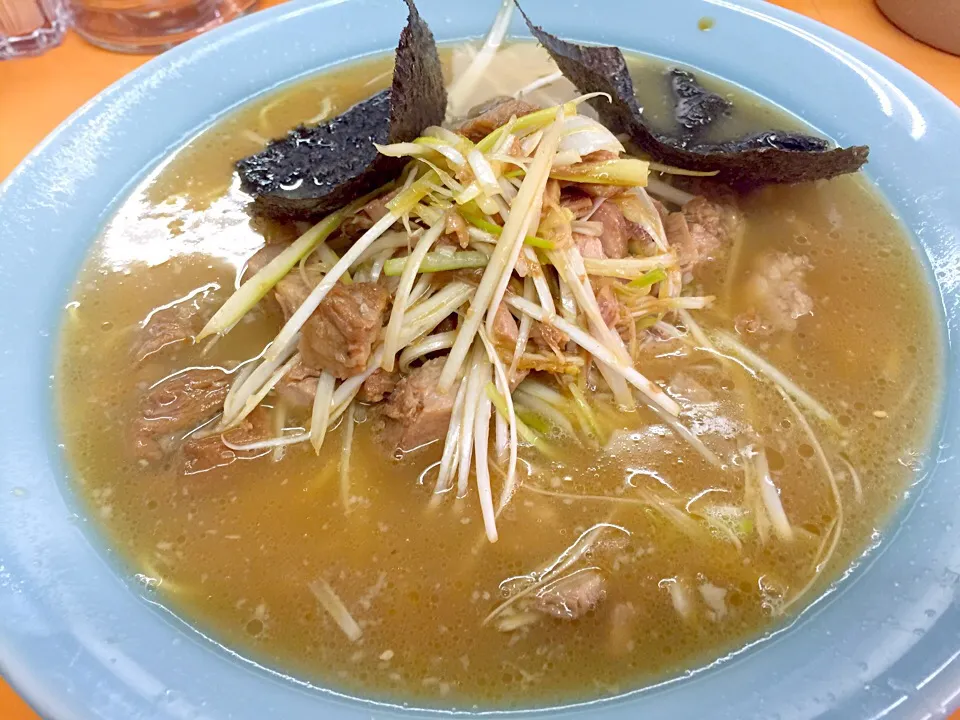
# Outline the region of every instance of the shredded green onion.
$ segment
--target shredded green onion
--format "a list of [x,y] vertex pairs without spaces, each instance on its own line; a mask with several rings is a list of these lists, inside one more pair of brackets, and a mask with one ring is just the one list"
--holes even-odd
[[[543,438],[517,416],[517,433],[522,437],[524,441],[533,446],[541,450],[544,443]],[[485,390],[495,409],[505,418],[508,416],[508,412],[505,398],[497,389],[494,383],[491,382],[486,385]]]
[[[508,129],[515,134],[544,128],[552,124],[556,119],[558,106],[553,106],[519,117]],[[481,152],[490,152],[508,128],[503,126],[496,129],[477,143],[477,149]],[[569,116],[576,113],[576,105],[573,101],[562,104],[564,116]]]
[[[488,257],[485,253],[478,251],[460,251],[455,253],[435,252],[428,252],[421,263],[419,269],[419,273],[430,273],[484,267],[488,264]],[[385,276],[398,276],[402,273],[409,256],[388,259],[384,265],[383,272]]]
[[432,170],[427,172],[387,203],[387,208],[398,215],[403,215],[411,211],[417,203],[435,188],[440,181],[440,176]]
[[695,177],[712,177],[718,175],[720,171],[702,171],[690,170],[654,162],[650,162],[649,165],[651,171],[667,174]]
[[[499,236],[503,232],[503,227],[495,223],[486,220],[481,216],[467,207],[461,207],[459,211],[461,215],[468,223],[481,230],[495,236]],[[524,237],[524,244],[534,247],[548,250],[556,248],[554,242],[538,237],[528,235]]]
[[628,283],[628,287],[633,288],[645,288],[666,280],[667,274],[663,268],[654,268]]
[[369,194],[340,210],[329,215],[308,230],[252,277],[242,284],[238,290],[231,295],[199,333],[196,338],[197,342],[213,334],[224,335],[273,288],[282,278],[286,276],[301,259],[310,253],[340,227],[343,221],[359,209],[370,199],[380,193],[381,189],[374,194]]
[[601,258],[583,258],[583,264],[588,275],[595,276],[613,277],[630,280],[636,279],[642,273],[657,268],[664,268],[672,266],[676,263],[676,257],[671,253],[666,253],[649,257]]
[[533,430],[543,435],[550,433],[552,428],[549,422],[535,411],[522,409],[515,405],[515,414],[518,419]]
[[576,383],[572,382],[566,385],[574,401],[573,406],[586,431],[600,442],[604,442],[601,430],[593,411],[583,392]]
[[604,161],[585,163],[552,169],[550,178],[564,181],[633,187],[646,186],[649,172],[649,163],[635,158],[621,158]]

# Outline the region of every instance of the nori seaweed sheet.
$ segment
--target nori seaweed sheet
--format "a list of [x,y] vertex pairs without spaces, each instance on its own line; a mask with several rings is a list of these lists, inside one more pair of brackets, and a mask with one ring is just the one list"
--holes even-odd
[[688,71],[680,68],[672,68],[669,73],[671,90],[675,101],[675,120],[685,130],[687,135],[694,136],[712,124],[731,109],[732,105],[729,100],[702,87],[697,81],[694,75]]
[[412,141],[427,127],[443,122],[446,106],[446,92],[434,37],[411,0],[405,0],[409,8],[409,18],[400,36],[391,87],[356,105],[330,121],[314,127],[299,126],[282,139],[271,142],[264,150],[237,163],[243,189],[254,197],[251,212],[275,218],[312,220],[329,213],[396,177],[406,162],[403,158],[389,158],[379,154],[373,144]]
[[685,148],[683,140],[656,133],[645,125],[623,54],[618,48],[603,46],[584,46],[562,40],[535,25],[520,8],[531,32],[549,53],[565,76],[582,92],[603,92],[611,95],[612,103],[601,96],[589,101],[605,124],[614,131],[627,133],[638,147],[655,161],[685,169],[718,172],[717,180],[740,186],[754,186],[772,183],[793,183],[829,178],[857,171],[867,160],[869,147],[831,148],[827,141],[798,133],[773,130],[722,144],[700,144]]

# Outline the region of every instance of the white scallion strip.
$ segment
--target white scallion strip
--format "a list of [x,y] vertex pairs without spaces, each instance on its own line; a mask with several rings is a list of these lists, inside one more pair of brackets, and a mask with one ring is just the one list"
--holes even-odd
[[472,147],[472,143],[464,137],[446,128],[439,126],[430,126],[422,132],[422,137],[432,138],[436,138],[447,143],[452,146],[460,148],[462,147],[467,148]]
[[516,406],[522,406],[539,415],[544,419],[572,438],[576,438],[577,436],[575,431],[567,416],[554,406],[538,398],[518,390],[515,394],[516,400]]
[[380,366],[382,358],[382,348],[378,348],[373,354],[367,366],[366,370],[341,382],[334,392],[331,401],[332,412],[330,422],[334,421],[340,416],[361,386]]
[[563,318],[569,322],[575,323],[577,318],[577,308],[576,301],[570,288],[564,281],[562,277],[558,277],[558,281],[560,301],[560,311]]
[[311,416],[310,439],[316,453],[320,451],[326,434],[329,421],[332,400],[335,384],[335,377],[327,372],[322,372],[319,378]]
[[373,143],[377,151],[384,156],[397,158],[404,157],[425,157],[435,153],[435,148],[424,144],[419,144],[412,142],[400,142],[391,144],[383,144]]
[[501,176],[498,179],[498,186],[502,195],[506,200],[508,202],[512,202],[515,198],[518,190],[510,183],[508,179]]
[[560,80],[564,77],[562,71],[557,71],[541,77],[533,81],[513,94],[515,98],[519,98],[530,93],[554,83]]
[[[515,413],[510,386],[503,364],[493,344],[486,333],[485,329],[481,327],[479,333],[489,360],[493,367],[497,388],[503,398],[507,413],[506,421],[507,449],[508,459],[506,477],[498,505],[497,514],[501,512],[514,493],[516,486],[517,450],[517,419]],[[497,418],[503,417],[498,413]]]
[[518,387],[518,391],[540,399],[561,410],[569,410],[573,413],[570,400],[560,392],[536,380],[531,379],[527,379]]
[[585,156],[597,151],[604,150],[619,154],[624,152],[624,147],[612,132],[597,121],[584,115],[577,114],[564,119],[564,133],[558,148],[560,152],[571,151],[581,156]]
[[764,375],[777,386],[784,390],[795,400],[811,412],[819,419],[832,428],[842,430],[842,428],[833,416],[824,406],[769,362],[723,331],[714,331],[712,340],[719,346],[736,355],[758,373]]
[[475,176],[478,184],[486,195],[493,196],[500,193],[500,188],[496,174],[490,164],[484,156],[479,150],[473,149],[467,154],[467,161]]
[[385,250],[376,257],[371,265],[369,272],[369,281],[374,283],[378,281],[383,271],[385,265],[388,261],[393,252],[392,250]]
[[635,257],[616,259],[583,258],[583,264],[588,274],[596,276],[612,277],[624,279],[633,279],[652,269],[659,268],[669,268],[677,263],[676,257],[671,253],[665,253],[649,257]]
[[543,137],[544,132],[541,128],[521,140],[521,150],[525,156],[530,156],[539,144]]
[[827,567],[835,552],[843,531],[844,517],[844,508],[835,475],[824,451],[822,446],[807,419],[785,389],[778,386],[777,390],[804,430],[814,449],[816,456],[824,468],[836,507],[836,517],[833,525],[832,536],[828,549],[819,560],[814,570],[814,574],[803,588],[796,593],[778,609],[781,614],[785,612],[808,592],[819,578],[821,572]]
[[549,251],[548,256],[572,292],[577,303],[590,322],[593,335],[616,355],[622,364],[630,364],[632,361],[619,335],[609,328],[604,320],[588,276],[589,271],[584,260],[577,249],[572,247],[560,250]]
[[500,8],[479,52],[468,67],[457,79],[448,91],[448,115],[455,117],[463,115],[469,108],[474,89],[487,70],[502,42],[508,30],[513,11],[514,4],[513,0],[503,0]]
[[536,253],[532,247],[525,246],[523,251],[525,260],[528,265],[536,293],[541,306],[545,311],[552,314],[556,312],[553,296],[548,282],[544,273],[543,268]]
[[453,312],[469,299],[473,292],[473,288],[465,283],[454,282],[411,309],[406,314],[404,326],[399,343],[400,347],[405,347],[421,336],[431,331]]
[[720,469],[726,469],[725,463],[711,450],[702,442],[702,440],[676,418],[670,415],[657,406],[651,405],[651,409],[680,437],[693,447],[704,459],[712,465]]
[[262,450],[267,449],[276,449],[308,441],[310,437],[308,432],[293,434],[255,442],[242,444],[229,441],[225,436],[221,436],[221,442],[230,449],[238,452]]
[[[515,380],[517,371],[521,356],[525,353],[532,327],[532,320],[529,316],[524,314],[520,319],[518,331],[518,336],[510,366],[508,372],[508,376],[511,381]],[[525,299],[532,302],[534,300],[536,291],[532,278],[528,276],[524,278],[523,295]]]
[[549,316],[539,307],[521,298],[510,297],[506,300],[510,305],[521,312],[531,315],[536,320],[549,324],[564,333],[578,345],[591,354],[598,360],[607,364],[654,403],[674,417],[680,413],[680,406],[661,389],[645,377],[631,365],[621,363],[613,352],[579,327],[556,316]]
[[385,251],[390,250],[395,250],[399,248],[409,248],[411,241],[413,238],[404,231],[393,231],[385,233],[368,247],[364,252],[360,254],[351,266],[352,269],[357,268],[380,255]]
[[393,305],[384,337],[382,366],[385,371],[391,372],[394,367],[396,354],[401,348],[399,343],[403,320],[407,308],[408,298],[416,280],[420,265],[429,250],[444,232],[444,221],[442,217],[437,223],[421,236],[407,260],[400,278],[400,283],[394,296]]
[[331,616],[351,642],[356,642],[362,635],[362,630],[359,625],[351,615],[344,604],[325,580],[319,578],[308,585],[312,593],[322,606]]
[[[228,417],[225,413],[214,431],[222,432],[235,426],[249,415],[259,404],[273,388],[293,367],[299,360],[299,353],[295,353],[297,336],[294,336],[293,341],[284,353],[279,354],[276,360],[269,362],[264,361],[250,376],[245,384],[250,386],[249,390],[242,388],[238,392],[235,401],[237,408],[236,412]],[[257,375],[262,372],[267,376],[262,383]]]
[[775,533],[782,541],[793,541],[793,530],[783,508],[779,492],[772,478],[764,449],[760,447],[755,453],[753,460],[757,480],[759,484],[759,493]]
[[[422,274],[449,271],[463,269],[472,269],[485,267],[489,262],[489,254],[476,251],[458,251],[450,253],[438,251],[426,253],[417,265],[416,272]],[[411,255],[402,257],[392,258],[384,264],[384,274],[389,277],[401,276],[407,269]]]
[[[669,246],[660,214],[649,195],[646,189],[637,187],[629,191],[637,200],[641,213],[638,218],[632,214],[628,219],[639,224],[653,239],[658,248],[665,253],[669,250]],[[653,177],[648,181],[653,183]]]
[[[577,303],[587,316],[594,338],[613,353],[621,366],[633,368],[633,362],[627,349],[619,335],[607,326],[603,318],[580,253],[575,247],[559,250],[549,251],[548,256],[558,270],[566,286],[570,288]],[[624,410],[632,410],[635,406],[633,398],[623,379],[605,365],[604,361],[598,359],[598,369],[613,392],[617,402]]]
[[340,487],[340,493],[345,513],[349,513],[351,509],[350,488],[350,465],[353,441],[355,419],[354,414],[354,403],[351,402],[347,409],[342,432],[342,441],[339,465]]
[[501,413],[494,413],[495,427],[495,451],[497,462],[501,464],[508,460],[509,450],[509,431],[507,419]]
[[650,162],[650,170],[666,174],[696,177],[712,177],[717,175],[720,171],[704,171],[690,170],[654,162]]
[[455,139],[452,141],[424,135],[413,141],[417,144],[426,146],[435,150],[445,157],[451,164],[457,167],[461,167],[466,164],[466,160],[464,156],[456,146],[460,144],[463,139]]
[[862,504],[864,499],[862,484],[858,473],[853,465],[846,457],[841,454],[839,457],[841,461],[845,466],[850,477],[854,488],[855,496],[858,502]]
[[[474,457],[475,473],[479,498],[484,525],[488,540],[492,543],[497,542],[498,538],[495,515],[492,496],[490,474],[488,460],[489,450],[488,445],[492,403],[486,393],[482,392],[478,398],[475,418],[474,439],[475,444]],[[485,388],[490,380],[490,365],[485,365],[481,377],[481,387]]]
[[667,590],[669,596],[672,604],[679,615],[685,620],[689,620],[693,617],[694,611],[693,605],[686,590],[681,582],[678,578],[668,578],[660,581],[659,587]]
[[647,181],[646,190],[657,197],[682,207],[696,196],[679,189],[651,175]]
[[430,277],[425,276],[421,276],[418,282],[411,291],[408,301],[408,304],[411,306],[427,296],[431,289],[431,285],[432,281]]
[[463,413],[469,377],[463,377],[460,382],[454,402],[446,436],[436,484],[434,490],[435,496],[448,491],[452,488],[453,477],[457,470],[459,459],[459,453],[460,439],[463,427]]
[[235,377],[224,401],[224,408],[223,413],[225,416],[235,413],[239,408],[235,401],[237,393],[242,386],[249,378],[253,372],[258,368],[259,356],[247,361],[241,366],[235,370]]
[[582,159],[579,153],[573,150],[565,150],[559,152],[555,155],[551,164],[552,170],[558,170],[581,162]]
[[446,331],[425,337],[422,341],[404,348],[399,357],[398,364],[401,371],[406,372],[409,368],[412,362],[431,353],[451,347],[454,341],[456,335],[456,331]]
[[[592,217],[606,201],[606,198],[602,197],[597,197],[599,198],[595,198],[592,206],[590,210],[580,220],[589,222]],[[602,230],[602,223],[600,223],[601,227]]]
[[484,394],[484,385],[483,380],[486,361],[480,349],[476,347],[473,351],[473,360],[468,376],[468,382],[464,404],[463,428],[461,432],[460,451],[458,474],[457,497],[464,497],[467,493],[474,443],[475,422],[480,396]]
[[[562,125],[559,120],[555,120],[538,147],[536,157],[522,184],[498,243],[471,302],[455,343],[442,370],[438,385],[440,392],[449,391],[472,345],[479,327],[487,314],[487,332],[492,333],[495,314],[514,268],[526,235],[534,219],[532,210],[543,193],[548,178],[550,162],[558,144]],[[558,115],[563,111],[558,109]]]

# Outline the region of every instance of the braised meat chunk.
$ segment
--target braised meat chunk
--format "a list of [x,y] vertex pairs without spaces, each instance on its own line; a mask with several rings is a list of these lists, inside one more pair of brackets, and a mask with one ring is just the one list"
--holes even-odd
[[437,386],[446,358],[437,358],[428,361],[401,379],[383,407],[382,415],[384,423],[383,436],[390,448],[405,451],[411,450],[441,438],[445,435],[450,421],[454,400],[454,393],[438,391]]
[[164,455],[164,440],[175,434],[192,429],[209,419],[221,408],[229,388],[230,378],[226,372],[217,368],[193,368],[170,377],[153,386],[139,400],[139,416],[134,428],[134,440],[136,456],[148,460],[160,460]]
[[336,284],[303,326],[300,348],[301,357],[306,367],[329,372],[337,378],[344,379],[359,374],[367,368],[374,345],[382,327],[389,297],[383,288],[373,283],[355,283],[350,285]]

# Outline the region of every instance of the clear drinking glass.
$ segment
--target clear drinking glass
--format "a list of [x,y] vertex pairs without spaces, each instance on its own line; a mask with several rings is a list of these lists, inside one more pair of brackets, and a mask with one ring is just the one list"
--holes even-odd
[[39,54],[50,48],[60,44],[67,27],[67,18],[65,10],[60,0],[0,0],[0,60]]
[[162,51],[237,17],[255,6],[258,0],[69,0],[74,29],[88,41],[110,50],[135,53],[149,53]]

